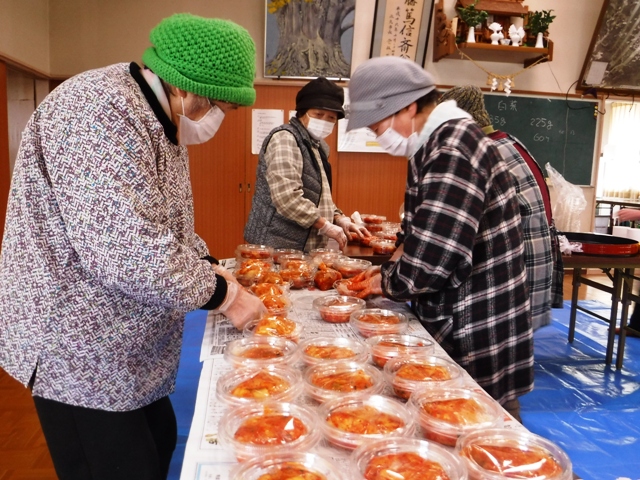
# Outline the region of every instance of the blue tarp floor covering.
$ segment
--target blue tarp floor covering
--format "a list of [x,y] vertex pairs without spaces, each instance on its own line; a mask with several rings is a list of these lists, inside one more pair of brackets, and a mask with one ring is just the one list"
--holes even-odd
[[[640,480],[640,339],[627,337],[622,371],[615,371],[616,342],[613,366],[605,366],[605,356],[608,325],[592,316],[578,310],[575,337],[573,344],[567,342],[570,307],[570,302],[566,300],[564,309],[553,309],[553,323],[535,331],[535,386],[532,392],[521,397],[521,415],[525,426],[531,431],[555,442],[568,453],[573,463],[574,472],[585,480]],[[171,396],[178,419],[179,438],[169,474],[170,480],[179,479],[184,449],[191,423],[201,365],[198,360],[207,312],[198,311],[188,314],[185,330],[184,344],[178,376],[176,393]],[[584,301],[579,303],[591,310],[601,310],[600,314],[608,318],[610,308],[598,302]]]
[[[553,323],[535,331],[535,386],[532,392],[521,397],[521,415],[525,426],[531,431],[553,441],[565,450],[572,460],[574,472],[585,480],[640,479],[640,339],[627,337],[622,371],[615,370],[617,339],[615,344],[613,366],[604,365],[608,324],[588,314],[578,311],[573,344],[567,342],[570,310],[570,301],[565,301],[564,309],[553,309]],[[608,318],[610,310],[605,304],[592,301],[581,301],[580,304]]]

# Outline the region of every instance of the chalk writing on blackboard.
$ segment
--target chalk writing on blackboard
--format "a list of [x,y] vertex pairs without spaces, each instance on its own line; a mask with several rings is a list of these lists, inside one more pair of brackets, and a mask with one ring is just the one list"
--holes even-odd
[[595,101],[587,101],[567,100],[563,98],[549,98],[538,96],[512,96],[508,98],[501,94],[485,94],[485,102],[493,127],[511,134],[518,138],[530,151],[541,166],[548,162],[571,183],[582,185],[590,185],[592,181],[597,124],[597,120],[593,115]]

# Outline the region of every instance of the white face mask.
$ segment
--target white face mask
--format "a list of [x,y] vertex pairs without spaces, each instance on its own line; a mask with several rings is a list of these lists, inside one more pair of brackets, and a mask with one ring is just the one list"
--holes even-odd
[[391,155],[396,156],[408,157],[415,151],[414,147],[418,139],[418,134],[414,130],[414,119],[412,119],[412,130],[413,132],[408,138],[403,136],[392,128],[395,118],[395,114],[392,118],[391,126],[387,130],[377,137],[377,141],[384,150]]
[[219,128],[224,118],[225,114],[220,108],[215,105],[211,107],[207,113],[202,118],[197,121],[192,120],[184,114],[184,100],[181,96],[183,113],[180,115],[180,143],[183,145],[192,145],[205,143],[213,137]]
[[308,121],[307,129],[309,133],[314,139],[319,140],[326,138],[327,136],[331,134],[334,128],[335,124],[331,122],[314,118],[307,115]]

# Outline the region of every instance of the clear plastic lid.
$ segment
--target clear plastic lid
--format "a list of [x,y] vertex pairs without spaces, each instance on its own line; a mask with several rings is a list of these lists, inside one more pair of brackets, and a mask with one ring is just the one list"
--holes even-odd
[[343,361],[308,367],[303,374],[303,378],[306,392],[310,397],[319,402],[323,402],[332,398],[353,394],[371,394],[380,393],[384,387],[384,379],[381,373],[374,366],[355,362]]
[[337,281],[333,284],[333,288],[336,290],[339,295],[350,296],[356,296],[359,292],[352,290],[353,280],[352,278],[348,279],[342,279]]
[[[302,252],[300,253],[296,253],[280,254],[279,258],[280,269],[287,268],[298,268],[299,265],[312,263],[312,257],[308,254]],[[291,261],[292,265],[288,266]]]
[[248,461],[241,464],[232,471],[230,476],[230,480],[349,480],[342,467],[334,462],[314,453],[302,452],[286,452],[278,454],[267,454]]
[[313,302],[313,307],[319,312],[322,319],[330,323],[346,323],[350,321],[350,317],[352,313],[363,308],[367,305],[365,301],[356,297],[331,294],[326,296],[316,298]]
[[264,336],[252,336],[231,341],[226,344],[224,351],[224,360],[233,365],[239,367],[262,367],[272,365],[293,365],[299,360],[300,352],[296,343],[285,338]]
[[297,343],[303,330],[303,325],[283,315],[271,314],[265,314],[262,318],[253,320],[247,323],[243,328],[243,333],[245,337],[258,336],[281,337],[289,339]]
[[291,283],[283,278],[280,273],[274,270],[270,270],[265,273],[260,279],[260,283],[274,284],[285,287],[288,292],[291,287]]
[[313,285],[313,281],[317,266],[309,255],[303,254],[288,254],[279,256],[280,267],[279,274],[284,280],[290,282],[292,289],[299,289],[306,288]]
[[319,254],[313,257],[313,262],[317,265],[323,262],[326,267],[334,269],[334,265],[337,260],[345,256],[340,252],[335,253],[327,253]]
[[382,238],[378,238],[370,242],[374,254],[385,255],[390,255],[394,253],[396,249],[395,241],[388,239]]
[[381,225],[386,232],[397,232],[401,231],[401,223],[399,222],[393,222],[383,221]]
[[292,403],[284,402],[268,402],[260,404],[246,405],[233,408],[226,412],[220,420],[218,427],[218,436],[220,444],[224,447],[233,451],[240,462],[260,455],[281,453],[293,451],[304,451],[310,449],[320,440],[321,436],[318,427],[318,418],[316,413],[306,407]]
[[266,277],[269,272],[273,272],[273,264],[269,261],[258,259],[247,259],[237,263],[233,273],[240,284],[246,287],[249,287],[257,283],[264,282]]
[[386,222],[386,216],[377,215],[373,214],[361,214],[361,218],[364,223],[367,224],[382,224],[385,220]]
[[371,247],[371,243],[379,238],[380,237],[378,237],[374,235],[369,235],[371,236],[364,236],[364,237],[360,239],[360,245],[367,247]]
[[265,245],[251,244],[242,244],[238,245],[235,252],[237,257],[247,259],[271,259],[273,252],[273,248]]
[[221,376],[216,383],[216,396],[223,403],[230,406],[235,406],[267,401],[294,401],[302,392],[304,387],[301,380],[300,372],[291,368],[271,365],[263,367],[246,367],[236,369]]
[[373,264],[369,260],[357,259],[344,256],[344,258],[338,258],[334,263],[334,268],[340,272],[344,278],[349,278],[353,277],[362,272],[368,269]]
[[456,452],[467,466],[470,480],[499,480],[521,478],[540,480],[569,480],[573,478],[571,461],[565,452],[554,443],[540,436],[531,433],[523,429],[506,429],[496,428],[480,430],[468,433],[460,437],[456,445]]
[[377,335],[392,334],[400,334],[404,332],[408,326],[408,319],[406,315],[400,312],[396,312],[391,310],[376,308],[365,308],[352,313],[350,317],[350,325],[365,338]]
[[325,364],[327,363],[346,360],[364,364],[368,360],[369,354],[369,349],[366,344],[352,339],[340,337],[314,337],[301,341],[299,345],[299,351],[303,361],[308,366]]
[[383,229],[382,231],[374,233],[374,239],[372,239],[372,241],[376,241],[378,239],[382,239],[389,240],[393,242],[395,247],[395,243],[397,240],[397,232],[395,231]]
[[248,288],[253,294],[259,297],[263,295],[269,294],[274,295],[289,295],[289,284],[267,283],[257,283]]
[[384,231],[384,229],[381,224],[371,223],[367,223],[366,222],[365,227],[370,233],[378,233]]
[[384,374],[387,381],[392,387],[395,394],[401,398],[408,399],[413,391],[424,385],[455,387],[460,385],[462,378],[462,370],[455,362],[436,356],[422,356],[412,355],[410,356],[402,356],[388,361],[384,367]]
[[352,453],[351,462],[352,478],[357,480],[366,479],[434,479],[467,480],[466,470],[461,461],[457,456],[435,443],[415,438],[399,437],[392,437],[364,443]]
[[269,314],[274,315],[284,316],[288,313],[291,308],[291,301],[287,295],[282,294],[278,295],[270,294],[265,294],[258,296],[263,303],[267,310]]
[[415,390],[410,397],[409,407],[415,414],[426,438],[448,446],[455,446],[457,440],[462,434],[473,431],[495,427],[503,427],[503,408],[483,391],[478,391],[466,388],[454,388],[427,386]]
[[302,255],[305,253],[301,250],[295,249],[282,248],[278,248],[280,249],[275,249],[272,255],[274,262],[275,263],[279,264],[280,262],[280,256],[283,255],[293,254],[298,255]]
[[320,255],[327,254],[335,254],[340,255],[341,251],[336,249],[328,248],[318,248],[310,250],[309,255],[313,258],[314,258]]
[[357,395],[331,399],[325,402],[318,411],[320,427],[326,439],[336,446],[348,449],[353,449],[359,446],[364,442],[375,439],[398,436],[412,436],[414,431],[414,423],[412,414],[401,402],[382,395]]
[[377,365],[382,368],[391,359],[406,355],[430,356],[434,350],[434,345],[432,341],[428,339],[413,335],[395,334],[387,334],[373,336],[366,339],[366,344],[369,346],[372,360]]
[[332,289],[336,281],[342,280],[342,275],[336,270],[327,266],[323,262],[318,263],[318,267],[316,272],[314,276],[314,284],[319,290],[326,291]]

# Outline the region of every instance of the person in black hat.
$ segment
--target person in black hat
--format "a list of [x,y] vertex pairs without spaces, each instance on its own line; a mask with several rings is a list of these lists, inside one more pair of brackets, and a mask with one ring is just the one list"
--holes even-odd
[[367,230],[352,223],[333,202],[331,191],[331,167],[328,161],[329,148],[324,139],[331,134],[338,120],[344,118],[344,93],[342,88],[323,77],[319,77],[303,87],[296,96],[296,115],[289,122],[274,129],[265,138],[259,156],[256,177],[256,184],[249,218],[244,230],[245,242],[266,245],[276,248],[291,248],[307,252],[313,249],[325,247],[331,238],[336,241],[340,249],[344,249],[349,233],[361,237],[370,234]]

